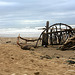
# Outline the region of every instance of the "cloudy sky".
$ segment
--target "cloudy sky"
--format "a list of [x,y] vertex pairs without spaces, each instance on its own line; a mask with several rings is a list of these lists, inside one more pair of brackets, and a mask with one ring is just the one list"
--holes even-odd
[[75,24],[75,0],[0,0],[0,28],[3,27],[24,27],[31,26],[31,27],[35,26],[33,27],[38,26],[44,26],[46,21],[48,21],[46,20],[50,21],[50,24],[53,24],[59,22],[69,24]]

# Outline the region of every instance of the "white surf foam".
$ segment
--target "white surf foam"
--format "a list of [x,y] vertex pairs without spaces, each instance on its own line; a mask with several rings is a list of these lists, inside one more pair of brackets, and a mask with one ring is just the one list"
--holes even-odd
[[37,37],[41,34],[42,30],[39,30],[37,29],[41,27],[37,27],[35,28],[9,28],[5,29],[7,28],[3,29],[0,29],[0,37],[17,37],[19,33],[20,34],[22,35],[20,36],[27,37]]
[[[17,37],[19,33],[22,37],[39,37],[41,33],[43,30],[37,30],[40,28],[46,28],[44,27],[39,27],[31,28],[25,27],[27,28],[6,28],[0,29],[0,37]],[[69,25],[73,28],[75,28],[75,25]],[[62,28],[63,28],[63,27],[62,26]]]

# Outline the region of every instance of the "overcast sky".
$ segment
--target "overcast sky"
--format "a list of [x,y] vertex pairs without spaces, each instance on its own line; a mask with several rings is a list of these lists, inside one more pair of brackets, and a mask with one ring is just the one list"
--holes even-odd
[[44,25],[47,20],[51,22],[49,23],[52,24],[59,22],[69,24],[75,24],[75,0],[0,0],[0,28],[3,27],[16,27],[27,26],[31,26],[29,25],[34,26],[44,26]]

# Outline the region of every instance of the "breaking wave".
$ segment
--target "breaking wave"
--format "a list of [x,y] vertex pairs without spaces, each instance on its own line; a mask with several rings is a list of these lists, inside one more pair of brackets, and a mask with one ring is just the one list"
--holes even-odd
[[[37,29],[43,28],[45,27],[37,27],[33,28],[28,27],[24,28],[4,28],[0,29],[0,37],[17,37],[19,33],[22,37],[39,37],[41,33],[43,30],[39,30]],[[75,28],[75,25],[69,25],[73,28]],[[62,28],[63,28],[63,27],[62,26]]]
[[9,28],[5,29],[7,28],[1,29],[0,30],[0,37],[17,37],[18,35],[19,34],[24,37],[37,37],[41,34],[42,30],[37,30],[42,27],[37,27],[35,28]]

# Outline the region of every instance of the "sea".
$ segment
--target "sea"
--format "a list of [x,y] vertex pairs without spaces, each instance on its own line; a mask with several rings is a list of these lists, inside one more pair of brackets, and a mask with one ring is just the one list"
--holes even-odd
[[[45,26],[41,26],[35,27],[37,26],[33,27],[22,27],[24,28],[13,27],[9,28],[11,27],[2,28],[4,27],[1,28],[0,26],[0,37],[16,37],[20,34],[21,37],[39,37],[41,33],[43,30],[41,30],[41,28],[45,28]],[[69,25],[73,28],[75,28],[75,25]]]
[[20,34],[21,37],[39,37],[41,33],[42,31],[44,31],[39,29],[44,27],[35,27],[33,28],[27,27],[25,28],[1,28],[0,31],[0,37],[16,37]]

